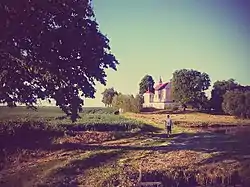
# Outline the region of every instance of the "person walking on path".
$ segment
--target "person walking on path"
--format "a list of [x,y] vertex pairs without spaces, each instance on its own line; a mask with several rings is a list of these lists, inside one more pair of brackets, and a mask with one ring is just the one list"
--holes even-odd
[[173,124],[172,120],[168,114],[167,116],[166,123],[166,127],[167,135],[169,138],[172,133],[172,128]]

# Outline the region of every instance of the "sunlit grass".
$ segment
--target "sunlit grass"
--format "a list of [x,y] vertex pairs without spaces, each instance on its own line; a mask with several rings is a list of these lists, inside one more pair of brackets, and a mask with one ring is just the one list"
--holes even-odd
[[[239,119],[232,116],[224,115],[214,115],[196,112],[190,112],[192,113],[180,114],[170,114],[170,116],[173,121],[174,125],[195,126],[202,126],[207,125],[211,126],[216,125],[250,125],[250,119]],[[147,113],[142,114],[126,113],[125,116],[136,119],[147,121],[163,129],[164,127],[164,123],[167,114],[145,114]]]

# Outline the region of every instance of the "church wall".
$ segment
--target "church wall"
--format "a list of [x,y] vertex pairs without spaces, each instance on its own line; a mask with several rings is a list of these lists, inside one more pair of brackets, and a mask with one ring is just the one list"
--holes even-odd
[[163,90],[162,91],[163,94],[161,95],[163,95],[162,102],[166,102],[167,100],[167,90],[165,89]]
[[153,102],[154,98],[154,94],[151,94],[150,97],[150,103]]
[[172,102],[170,103],[144,103],[143,106],[145,108],[154,108],[161,109],[165,109],[169,107],[172,107],[176,105],[177,104]]
[[154,94],[150,93],[146,93],[143,95],[144,103],[151,103],[155,101],[153,101],[154,97]]
[[144,95],[144,103],[149,103],[149,96],[148,95]]
[[155,91],[153,102],[159,102],[159,100],[158,95],[159,95],[158,91]]

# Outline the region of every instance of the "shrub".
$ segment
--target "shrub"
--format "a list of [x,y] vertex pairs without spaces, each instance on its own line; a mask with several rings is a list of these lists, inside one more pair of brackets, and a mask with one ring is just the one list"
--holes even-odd
[[226,92],[223,98],[223,100],[222,107],[224,112],[231,115],[243,118],[250,118],[250,91],[246,91],[234,90],[235,91],[230,91]]
[[120,94],[116,96],[115,96],[112,103],[112,106],[116,109],[122,108],[125,112],[132,112],[139,113],[142,108],[143,99],[142,96],[138,95],[137,94],[135,98],[133,95],[126,95]]
[[20,148],[31,149],[47,148],[52,145],[51,144],[54,138],[64,135],[64,131],[63,127],[57,126],[53,126],[48,124],[44,121],[31,121],[27,120],[9,121],[5,120],[7,121],[1,121],[0,124],[0,152],[4,150],[12,150],[14,151]]
[[157,131],[158,129],[152,126],[136,120],[132,119],[128,119],[118,115],[97,114],[89,114],[80,119],[75,123],[73,125],[69,119],[61,121],[56,121],[53,123],[59,124],[68,130],[79,131],[132,131],[136,129],[140,129],[140,131]]
[[82,113],[85,114],[113,114],[116,110],[113,108],[96,107],[95,107],[86,107],[85,109],[84,107]]
[[166,110],[172,111],[176,111],[180,108],[179,107],[176,103],[176,105],[170,105],[165,107]]

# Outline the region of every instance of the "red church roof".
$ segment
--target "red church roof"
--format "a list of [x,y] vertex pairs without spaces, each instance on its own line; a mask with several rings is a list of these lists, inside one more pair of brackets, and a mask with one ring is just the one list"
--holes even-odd
[[161,90],[165,88],[168,84],[168,82],[166,83],[159,83],[159,84],[155,86],[155,90],[158,91],[156,90]]
[[148,90],[149,91],[144,92],[147,93],[152,93],[152,92]]

